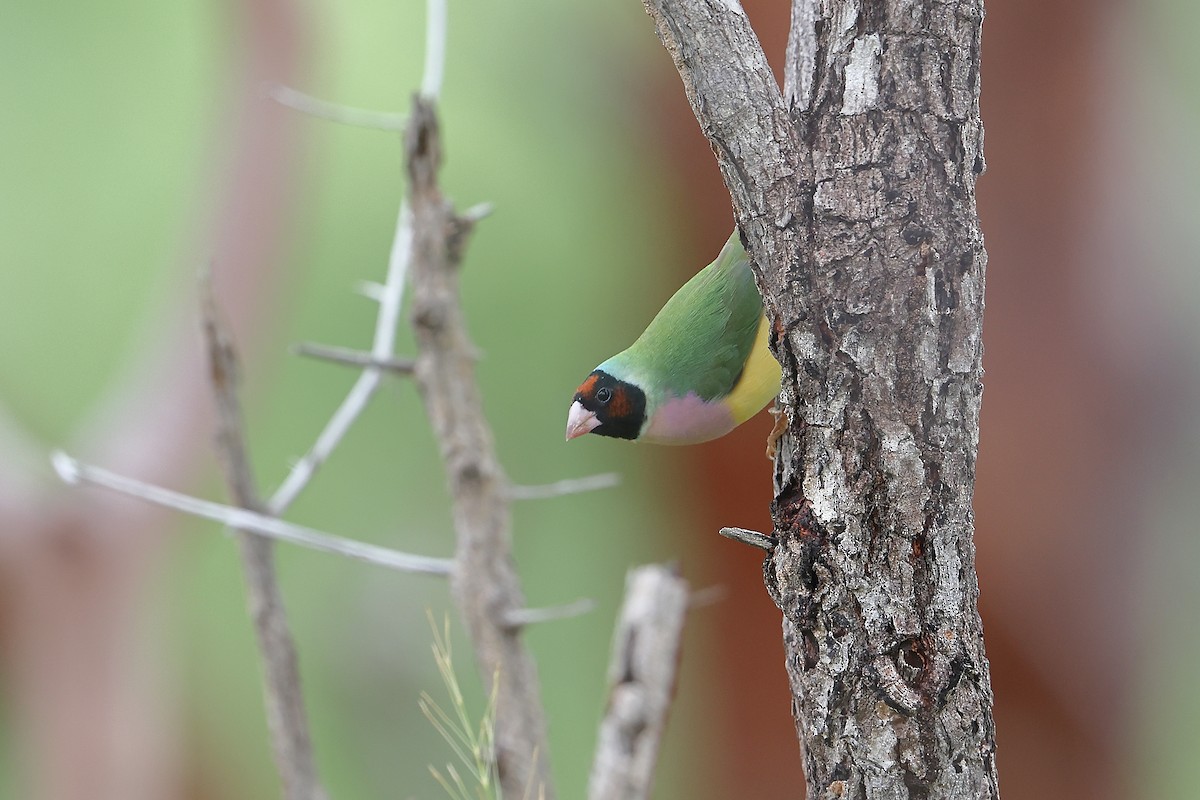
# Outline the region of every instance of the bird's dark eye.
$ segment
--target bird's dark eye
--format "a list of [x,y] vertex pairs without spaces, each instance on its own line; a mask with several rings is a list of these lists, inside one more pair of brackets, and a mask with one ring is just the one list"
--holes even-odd
[[612,391],[607,387],[601,387],[596,392],[595,398],[602,404],[607,404],[612,398]]

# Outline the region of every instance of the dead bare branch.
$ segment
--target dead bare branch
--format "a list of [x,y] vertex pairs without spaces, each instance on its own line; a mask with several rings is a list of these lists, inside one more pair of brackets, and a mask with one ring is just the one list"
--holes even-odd
[[673,569],[660,565],[650,565],[631,570],[627,576],[625,597],[615,630],[608,674],[609,694],[606,712],[600,726],[597,748],[589,784],[588,800],[645,800],[650,797],[659,748],[674,688],[683,628],[691,597],[688,585]]
[[[281,778],[284,797],[290,800],[324,800],[327,796],[317,775],[296,652],[274,566],[274,544],[270,539],[245,531],[236,532],[247,586],[247,598],[263,668],[265,706],[275,762]],[[241,410],[237,395],[238,365],[233,345],[220,320],[207,274],[201,280],[202,319],[209,362],[209,374],[217,410],[216,450],[230,493],[239,507],[259,513],[263,512],[248,455]]]
[[414,98],[406,140],[406,164],[409,176],[409,200],[413,213],[412,316],[419,351],[416,381],[441,452],[451,492],[457,540],[453,595],[473,644],[480,673],[486,681],[497,675],[496,756],[505,797],[554,797],[548,766],[548,749],[536,667],[508,619],[526,605],[512,560],[509,485],[497,460],[474,375],[475,350],[467,334],[458,296],[459,259],[472,223],[456,216],[436,183],[442,147],[434,107],[422,97]]

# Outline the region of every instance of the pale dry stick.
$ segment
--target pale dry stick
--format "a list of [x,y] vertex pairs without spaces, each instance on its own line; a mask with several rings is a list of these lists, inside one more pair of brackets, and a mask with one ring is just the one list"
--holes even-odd
[[332,535],[244,509],[204,500],[117,474],[105,469],[81,462],[58,450],[52,454],[52,465],[61,479],[69,485],[87,484],[103,488],[156,505],[219,523],[225,527],[248,532],[307,548],[403,572],[447,576],[453,571],[454,562],[450,559],[410,554]]
[[413,214],[412,315],[418,350],[416,381],[443,459],[453,503],[453,516],[457,535],[456,570],[452,578],[452,594],[472,641],[480,673],[486,681],[497,675],[496,756],[504,797],[554,798],[549,772],[547,740],[536,667],[509,617],[526,605],[511,555],[510,485],[498,462],[474,374],[475,350],[466,331],[458,293],[458,273],[463,247],[473,223],[456,216],[436,183],[442,149],[435,112],[431,104],[416,96],[405,143],[410,202]]
[[[325,800],[327,795],[317,775],[296,652],[276,574],[272,540],[239,530],[237,536],[246,581],[248,604],[263,664],[264,694],[270,739],[285,798],[292,800]],[[208,274],[201,279],[201,299],[210,378],[217,412],[216,452],[230,492],[238,507],[261,513],[263,509],[248,456],[240,405],[237,396],[238,365],[233,345],[220,322]]]
[[630,571],[627,576],[625,597],[615,630],[608,674],[609,694],[605,715],[601,722],[588,790],[588,800],[645,800],[650,797],[659,748],[673,694],[684,624],[691,597],[687,582],[671,568],[660,565],[648,565]]

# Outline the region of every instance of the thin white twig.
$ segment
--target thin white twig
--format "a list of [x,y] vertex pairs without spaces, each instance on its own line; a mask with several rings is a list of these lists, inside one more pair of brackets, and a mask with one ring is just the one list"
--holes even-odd
[[426,52],[421,89],[421,95],[430,102],[436,101],[439,97],[443,80],[445,61],[447,21],[447,0],[427,0]]
[[371,353],[378,358],[392,357],[403,296],[403,292],[412,255],[413,232],[412,227],[412,217],[407,201],[402,201],[398,212],[396,230],[389,256],[388,270],[383,292],[379,300],[380,308]]
[[504,620],[512,627],[522,627],[528,625],[577,617],[591,612],[596,606],[595,600],[583,598],[571,603],[552,607],[517,609],[509,612]]
[[335,536],[235,507],[207,501],[120,475],[102,468],[82,463],[61,451],[55,451],[50,459],[61,480],[72,485],[84,483],[95,485],[165,507],[218,522],[227,527],[250,532],[274,539],[400,571],[445,576],[452,572],[454,563],[452,559],[415,555]]
[[538,485],[514,485],[508,488],[507,495],[510,500],[533,500],[546,499],[606,489],[616,487],[621,481],[620,475],[616,473],[604,473],[582,478],[561,480],[553,483]]
[[[267,504],[267,510],[274,515],[281,515],[300,493],[339,444],[380,385],[383,371],[379,366],[371,365],[365,368],[308,453],[296,463]],[[406,203],[402,201],[398,214],[396,230],[390,255],[387,278],[382,289],[369,295],[380,303],[371,353],[374,359],[381,362],[392,359],[398,321],[402,304],[405,280],[411,256],[412,230],[411,216]],[[426,55],[421,93],[427,97],[436,98],[440,92],[444,69],[446,37],[446,0],[428,0]],[[305,96],[286,87],[279,87],[293,100]],[[337,107],[324,104],[323,108],[327,111]]]
[[322,100],[290,87],[279,84],[272,84],[267,87],[267,95],[276,102],[282,105],[308,115],[346,125],[395,132],[402,132],[407,122],[406,117],[398,113],[377,111],[341,105]]
[[354,421],[362,411],[380,383],[381,372],[375,368],[367,368],[358,378],[307,454],[298,461],[267,504],[268,510],[273,514],[281,514],[295,499],[336,448]]
[[[380,384],[383,372],[378,366],[368,366],[362,372],[309,451],[293,468],[267,504],[268,511],[273,515],[281,515],[300,493],[338,445],[350,427],[361,413]],[[375,359],[386,360],[392,357],[412,241],[411,220],[406,203],[402,203],[399,210],[395,235],[390,255],[387,278],[379,298],[379,308],[371,354]]]

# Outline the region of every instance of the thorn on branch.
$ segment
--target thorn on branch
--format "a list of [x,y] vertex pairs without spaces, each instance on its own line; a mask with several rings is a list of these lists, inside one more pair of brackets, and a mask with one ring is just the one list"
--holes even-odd
[[776,546],[777,541],[774,537],[746,529],[734,527],[724,527],[719,530],[720,536],[769,552]]
[[448,265],[455,268],[462,264],[466,243],[476,224],[493,213],[494,207],[491,202],[484,202],[471,207],[461,214],[451,214],[449,219],[450,229],[446,238],[447,258]]
[[311,343],[299,343],[293,347],[293,352],[297,355],[359,368],[374,367],[397,375],[411,375],[415,369],[416,360],[396,357],[380,358],[369,352],[349,348]]
[[474,224],[492,215],[494,211],[494,204],[490,202],[482,202],[471,207],[457,217],[458,219],[469,224]]
[[375,281],[367,281],[363,280],[355,283],[354,288],[357,293],[371,300],[382,303],[387,287]]
[[562,605],[543,608],[514,609],[505,616],[505,624],[511,629],[517,629],[533,624],[573,618],[589,613],[595,609],[596,604],[594,600],[588,598],[584,598],[571,603]]
[[561,480],[553,483],[540,485],[514,485],[509,487],[506,493],[510,500],[534,500],[547,499],[616,487],[620,482],[620,475],[616,473],[604,473],[582,478]]

